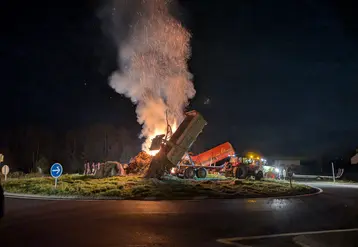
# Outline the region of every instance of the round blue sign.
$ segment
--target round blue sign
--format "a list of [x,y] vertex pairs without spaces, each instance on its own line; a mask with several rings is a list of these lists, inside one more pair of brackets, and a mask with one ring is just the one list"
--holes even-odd
[[61,164],[57,163],[55,163],[51,166],[50,173],[53,178],[57,178],[61,176],[63,172],[63,168]]

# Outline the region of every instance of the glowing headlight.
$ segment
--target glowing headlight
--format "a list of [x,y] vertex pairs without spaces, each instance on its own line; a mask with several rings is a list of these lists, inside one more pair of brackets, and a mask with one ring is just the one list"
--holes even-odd
[[174,167],[172,168],[171,169],[171,174],[175,174],[176,172],[176,168]]
[[277,168],[275,168],[275,172],[278,173],[279,173],[279,169]]

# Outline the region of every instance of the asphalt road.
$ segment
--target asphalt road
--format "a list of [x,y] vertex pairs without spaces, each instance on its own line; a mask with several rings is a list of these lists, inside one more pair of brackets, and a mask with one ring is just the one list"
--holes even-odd
[[[219,239],[234,238],[229,241],[240,246],[244,243],[251,246],[298,246],[292,243],[292,239],[298,234],[290,236],[272,236],[268,239],[262,238],[244,240],[250,236],[263,235],[349,228],[358,228],[358,186],[353,187],[320,183],[313,184],[322,188],[324,192],[316,196],[304,197],[292,199],[209,200],[201,201],[161,201],[157,202],[141,201],[47,201],[6,199],[6,216],[0,223],[0,246],[13,247],[23,246],[30,247],[58,246],[75,247],[125,247],[176,246],[180,247],[199,246],[227,246],[217,241]],[[336,233],[335,240],[350,243],[358,240],[353,236],[358,236],[358,232],[354,233]],[[325,239],[320,234],[318,238]]]

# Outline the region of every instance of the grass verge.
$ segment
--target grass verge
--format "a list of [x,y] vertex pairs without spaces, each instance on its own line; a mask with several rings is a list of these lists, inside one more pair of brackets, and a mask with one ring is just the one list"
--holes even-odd
[[142,199],[146,197],[155,197],[158,199],[185,199],[200,196],[206,196],[210,198],[230,198],[288,196],[305,194],[317,191],[305,185],[294,184],[291,190],[289,183],[276,181],[259,181],[224,179],[212,178],[197,180],[190,180],[176,179],[160,181],[155,179],[144,179],[137,177],[114,177],[102,179],[95,179],[89,176],[75,175],[65,175],[58,179],[57,189],[54,188],[54,179],[49,177],[33,178],[8,179],[4,184],[4,188],[6,192],[17,193],[45,195],[71,196],[100,197],[120,197],[124,199]]

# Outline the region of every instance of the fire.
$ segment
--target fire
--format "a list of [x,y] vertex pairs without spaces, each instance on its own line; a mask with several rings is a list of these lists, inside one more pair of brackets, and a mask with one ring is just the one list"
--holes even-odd
[[[143,151],[144,151],[150,155],[153,156],[154,156],[161,150],[149,150],[150,144],[151,146],[152,139],[156,137],[158,135],[165,134],[167,131],[167,129],[157,128],[159,129],[155,129],[151,135],[147,137],[147,138],[143,146]],[[177,124],[175,123],[171,126],[172,130],[172,134],[173,133],[175,132],[177,128]]]
[[[118,68],[110,77],[109,85],[117,92],[129,98],[136,106],[137,121],[143,127],[139,138],[146,138],[142,146],[142,150],[151,155],[156,155],[158,151],[150,151],[151,141],[156,135],[167,134],[167,119],[172,128],[173,133],[177,127],[173,122],[180,123],[183,117],[183,112],[196,92],[192,81],[193,77],[188,68],[188,61],[191,55],[190,43],[191,35],[176,17],[172,15],[175,11],[175,1],[163,0],[136,0],[127,1],[115,0],[113,6],[110,18],[112,22],[110,26],[113,27],[115,41],[118,48]],[[123,37],[122,32],[128,34]]]
[[154,156],[161,150],[149,150],[147,153],[152,156]]

